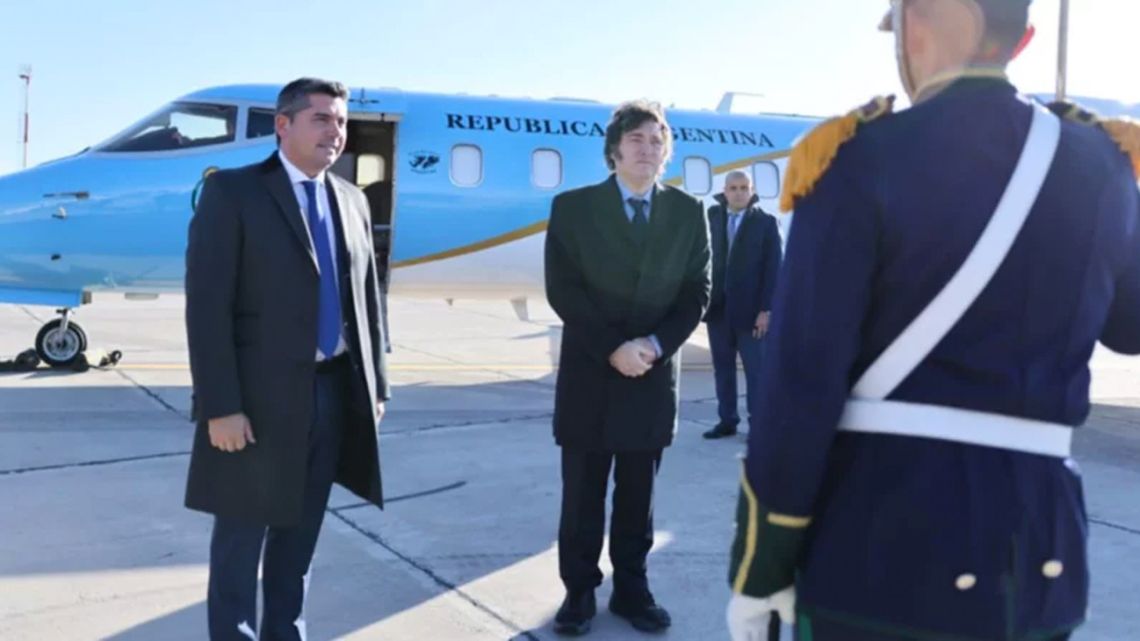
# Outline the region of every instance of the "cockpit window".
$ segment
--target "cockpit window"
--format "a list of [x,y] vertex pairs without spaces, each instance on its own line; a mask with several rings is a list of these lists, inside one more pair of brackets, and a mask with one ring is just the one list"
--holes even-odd
[[248,119],[246,137],[250,139],[273,135],[275,134],[275,110],[267,109],[251,108],[248,115]]
[[233,142],[235,137],[237,114],[237,107],[225,105],[177,102],[113,139],[98,150],[110,152],[147,152],[177,150]]

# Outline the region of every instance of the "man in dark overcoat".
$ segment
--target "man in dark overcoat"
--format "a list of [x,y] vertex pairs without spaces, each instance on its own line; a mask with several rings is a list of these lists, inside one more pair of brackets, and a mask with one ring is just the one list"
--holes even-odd
[[[299,641],[305,638],[304,604],[310,565],[332,483],[336,481],[372,504],[383,505],[376,431],[388,394],[380,302],[368,204],[358,188],[328,171],[344,149],[347,123],[346,89],[341,83],[305,78],[286,85],[279,95],[275,120],[280,149],[262,163],[214,173],[207,178],[189,230],[186,277],[186,316],[196,424],[185,505],[215,515],[211,545],[208,611],[210,637],[213,641],[254,639]],[[263,550],[264,609],[259,637],[256,616],[257,575]]]
[[619,106],[607,127],[603,157],[614,174],[600,184],[561,193],[553,201],[545,249],[545,275],[548,300],[564,323],[553,422],[555,440],[562,448],[563,491],[559,537],[559,565],[567,596],[555,619],[555,632],[574,635],[587,632],[596,609],[594,591],[603,578],[598,566],[604,535],[606,498],[611,467],[615,484],[610,532],[610,557],[614,567],[614,590],[608,608],[642,631],[661,631],[672,623],[666,610],[655,603],[646,575],[646,560],[653,541],[652,498],[663,449],[671,443],[677,424],[681,348],[700,321],[708,305],[710,290],[710,251],[708,227],[701,203],[687,194],[657,182],[671,151],[672,140],[662,109],[650,103],[636,102]]

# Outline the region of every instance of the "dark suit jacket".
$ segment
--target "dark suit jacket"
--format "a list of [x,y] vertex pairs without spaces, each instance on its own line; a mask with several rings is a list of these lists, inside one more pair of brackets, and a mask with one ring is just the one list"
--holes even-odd
[[744,214],[730,252],[727,239],[727,211],[723,195],[717,195],[718,204],[710,208],[708,213],[712,251],[712,291],[710,304],[705,320],[714,322],[726,318],[731,328],[738,330],[751,330],[761,311],[770,311],[782,254],[780,235],[775,219],[755,206],[756,198]]
[[[547,298],[564,323],[555,403],[554,434],[559,445],[619,451],[660,449],[670,444],[676,425],[680,360],[678,352],[700,321],[708,302],[710,285],[709,268],[710,254],[707,223],[700,202],[675,188],[658,186],[652,199],[648,236],[643,254],[635,246],[615,176],[602,183],[559,194],[553,201],[545,248],[545,277]],[[608,363],[609,356],[626,340],[656,334],[664,353],[646,375],[633,379],[625,377]]]
[[[263,163],[214,173],[206,180],[189,231],[186,273],[186,319],[194,397],[194,418],[197,422],[185,502],[189,508],[276,526],[288,526],[300,520],[306,467],[308,434],[313,414],[319,275],[301,209],[276,152]],[[381,506],[382,494],[377,439],[376,401],[388,398],[378,290],[367,203],[358,188],[329,172],[327,185],[336,225],[345,336],[351,356],[353,376],[337,481],[362,498]],[[249,418],[257,443],[238,453],[225,453],[209,445],[207,420],[242,412]]]

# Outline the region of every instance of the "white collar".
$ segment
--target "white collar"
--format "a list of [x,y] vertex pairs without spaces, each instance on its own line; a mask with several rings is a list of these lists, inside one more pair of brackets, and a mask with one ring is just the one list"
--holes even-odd
[[624,202],[630,198],[634,198],[644,200],[648,202],[652,199],[656,186],[656,182],[652,183],[651,184],[648,190],[643,193],[636,193],[621,180],[623,179],[614,175]]
[[319,184],[324,184],[327,170],[323,170],[314,178],[309,177],[292,163],[288,159],[282,151],[278,149],[278,155],[287,174],[292,184],[295,184],[307,181],[315,181]]

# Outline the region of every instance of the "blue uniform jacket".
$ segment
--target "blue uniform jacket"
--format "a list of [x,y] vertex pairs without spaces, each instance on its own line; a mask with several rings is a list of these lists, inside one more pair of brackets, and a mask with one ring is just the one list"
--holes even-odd
[[[753,417],[745,471],[757,504],[774,514],[811,517],[794,556],[800,608],[816,617],[837,619],[872,629],[908,631],[918,638],[1022,640],[1073,628],[1085,618],[1089,580],[1086,552],[1087,524],[1078,467],[1070,460],[914,437],[837,433],[836,426],[853,383],[949,280],[973,247],[1011,177],[1028,132],[1032,107],[1005,81],[964,78],[927,102],[863,125],[840,151],[811,194],[799,200],[776,295],[762,378],[760,411]],[[1056,157],[1037,201],[1003,265],[966,314],[889,399],[964,408],[1079,426],[1089,413],[1089,361],[1097,340],[1120,353],[1140,353],[1140,213],[1136,179],[1127,158],[1101,129],[1065,121]],[[766,522],[797,525],[786,516]]]

